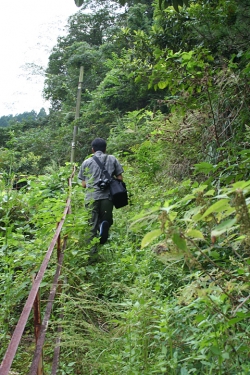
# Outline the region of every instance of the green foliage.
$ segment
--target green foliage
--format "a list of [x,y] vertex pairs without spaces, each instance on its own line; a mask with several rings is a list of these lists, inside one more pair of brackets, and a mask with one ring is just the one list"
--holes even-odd
[[176,11],[179,12],[179,6],[182,7],[184,6],[182,5],[188,6],[188,0],[172,0],[172,2],[167,1],[165,0],[159,0],[159,7],[160,9],[164,9],[170,5],[171,2],[172,4],[173,6]]
[[[57,222],[61,220],[62,213],[65,206],[65,200],[68,188],[67,181],[70,169],[64,168],[49,175],[45,175],[37,177],[33,176],[29,176],[25,190],[13,190],[11,179],[8,184],[2,178],[0,181],[1,186],[0,203],[0,284],[1,284],[0,291],[0,317],[1,355],[3,355],[8,345],[10,334],[16,324],[27,296],[31,287],[32,279],[36,275],[48,246],[52,238]],[[51,279],[51,270],[49,269],[43,282],[42,296],[47,294]],[[28,336],[32,328],[30,321],[26,329]],[[20,356],[19,359],[23,364],[24,357]],[[52,262],[56,262],[56,255]]]
[[23,123],[23,122],[27,123],[34,122],[32,123],[39,122],[39,120],[46,118],[46,112],[44,108],[41,108],[38,114],[33,110],[30,112],[23,112],[25,113],[14,115],[16,116],[11,115],[5,116],[0,117],[0,127],[5,127],[13,125],[17,123]]
[[[173,5],[174,9],[178,12],[179,10],[179,6],[181,7],[185,4],[187,7],[188,5],[188,0],[174,0],[168,1],[170,0],[166,0],[162,1],[159,1],[159,7],[163,9],[168,6]],[[82,0],[75,0],[75,3],[77,7],[81,7],[84,3],[84,1]],[[118,0],[118,3],[122,6],[124,6],[128,1],[122,0]]]
[[[110,3],[77,2],[84,8],[97,8],[90,14],[80,12],[70,18],[68,35],[59,39],[51,54],[46,79],[45,94],[52,104],[50,114],[41,120],[25,119],[1,128],[0,261],[1,355],[9,340],[9,334],[15,325],[31,283],[31,275],[36,272],[48,243],[62,214],[68,190],[67,179],[72,167],[59,168],[69,157],[73,126],[79,125],[76,154],[79,163],[91,152],[90,145],[93,138],[100,136],[108,139],[108,152],[118,156],[124,167],[124,177],[129,191],[130,205],[123,209],[114,211],[114,222],[108,242],[99,248],[99,262],[88,266],[88,213],[84,205],[84,193],[75,178],[73,185],[71,212],[62,233],[67,239],[64,264],[62,293],[56,304],[48,334],[49,345],[55,336],[58,325],[63,327],[59,374],[91,373],[96,374],[214,374],[249,375],[249,258],[250,254],[249,179],[249,48],[249,1],[200,1],[187,3],[178,1],[155,4],[153,15],[152,4],[129,2],[120,12]],[[74,121],[74,111],[80,64],[85,68],[80,117]],[[21,374],[30,360],[26,346],[15,362],[15,368]],[[25,174],[27,186],[19,191],[11,190],[17,173]],[[46,345],[46,372],[50,371],[51,352]],[[50,268],[41,293],[46,300]],[[26,334],[29,339],[29,325]]]
[[[139,194],[133,199],[133,205],[114,212],[115,225],[111,229],[109,242],[99,248],[100,261],[92,266],[87,265],[88,247],[85,240],[88,229],[88,217],[84,205],[84,196],[81,186],[74,181],[72,192],[72,207],[64,231],[68,241],[63,270],[63,291],[54,311],[49,337],[55,335],[55,330],[58,325],[63,327],[59,373],[73,374],[87,369],[94,374],[111,373],[140,374],[143,368],[143,374],[211,373],[248,374],[249,368],[244,359],[248,355],[249,339],[248,331],[249,307],[249,239],[250,221],[248,212],[250,181],[239,181],[228,185],[219,180],[222,170],[217,175],[217,166],[202,163],[196,166],[196,171],[208,177],[207,182],[184,181],[170,188],[169,180],[165,182],[165,190],[160,186],[154,186],[153,179],[144,188],[143,195]],[[17,316],[12,314],[14,301],[22,303],[30,284],[27,274],[35,272],[42,255],[45,241],[52,233],[55,223],[59,219],[65,204],[66,183],[69,168],[58,170],[50,168],[50,175],[42,176],[30,180],[27,193],[10,192],[9,198],[2,201],[3,213],[1,225],[10,228],[2,239],[3,266],[2,281],[4,287],[1,301],[3,322],[2,329],[3,342],[7,344],[6,329],[14,324]],[[126,169],[128,186],[132,191],[136,189],[132,167],[127,164]],[[18,297],[13,300],[11,296],[15,289]],[[210,182],[209,178],[212,173],[217,179]],[[18,277],[13,270],[20,266]],[[26,236],[21,229],[25,225]]]

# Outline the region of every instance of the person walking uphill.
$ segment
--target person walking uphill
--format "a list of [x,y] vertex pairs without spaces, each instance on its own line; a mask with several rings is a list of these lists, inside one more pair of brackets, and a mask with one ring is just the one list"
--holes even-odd
[[[87,207],[89,207],[91,211],[91,232],[90,241],[99,235],[100,237],[100,243],[103,244],[107,241],[108,237],[109,229],[113,223],[113,203],[110,196],[109,187],[105,188],[105,176],[103,171],[93,157],[97,157],[102,164],[111,176],[115,176],[118,180],[123,180],[123,169],[117,159],[112,155],[106,155],[106,148],[107,145],[105,140],[101,138],[95,138],[91,144],[92,148],[93,156],[85,160],[82,164],[79,171],[78,177],[81,181],[83,187],[87,189],[85,198]],[[96,253],[98,249],[94,248],[91,251],[90,257]]]

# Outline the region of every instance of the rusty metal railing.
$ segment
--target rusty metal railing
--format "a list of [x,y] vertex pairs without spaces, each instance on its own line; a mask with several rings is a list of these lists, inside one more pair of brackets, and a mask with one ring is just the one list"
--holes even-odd
[[[62,249],[61,248],[60,234],[67,215],[70,211],[70,207],[71,199],[69,194],[61,221],[57,225],[56,231],[46,253],[40,268],[34,280],[29,294],[19,319],[12,336],[8,347],[6,351],[0,367],[0,375],[8,375],[17,350],[30,314],[33,307],[34,307],[35,322],[35,328],[36,346],[32,362],[29,371],[29,375],[43,375],[42,362],[42,352],[49,320],[59,280],[64,255],[64,251],[66,247],[67,238],[64,238]],[[45,311],[42,323],[40,323],[39,310],[39,288],[56,244],[57,244],[57,257],[58,259],[57,266]],[[52,366],[52,375],[55,374],[58,366],[60,350],[59,348],[60,336],[57,339]],[[70,192],[72,185],[72,178],[74,177],[75,167],[69,179]],[[59,334],[61,330],[59,326]]]

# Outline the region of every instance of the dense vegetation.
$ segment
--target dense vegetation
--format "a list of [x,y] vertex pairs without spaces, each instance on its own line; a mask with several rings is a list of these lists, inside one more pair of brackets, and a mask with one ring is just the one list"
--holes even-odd
[[[30,287],[32,275],[37,271],[63,209],[68,191],[67,178],[71,172],[70,153],[73,127],[78,125],[76,166],[90,153],[90,142],[96,135],[108,139],[108,152],[116,155],[125,167],[124,175],[130,194],[130,205],[115,212],[115,223],[108,243],[100,248],[100,261],[92,266],[87,265],[88,249],[85,240],[88,229],[87,213],[84,207],[84,194],[76,178],[72,190],[72,211],[63,230],[68,239],[63,271],[64,287],[54,311],[48,334],[49,343],[45,348],[45,371],[49,373],[55,330],[60,323],[63,327],[61,357],[59,374],[126,374],[130,375],[171,374],[215,374],[250,375],[249,330],[250,306],[249,283],[250,260],[249,171],[250,147],[249,117],[250,93],[249,33],[250,5],[248,0],[189,1],[189,7],[179,7],[179,13],[167,2],[154,3],[146,1],[128,1],[123,9],[118,3],[89,1],[68,21],[68,35],[59,38],[50,56],[43,95],[51,102],[50,114],[43,116],[12,118],[0,128],[1,193],[0,198],[0,351],[3,355]],[[29,339],[31,327],[27,327],[25,349],[18,351],[14,366],[17,372],[24,375],[30,359]],[[75,119],[76,92],[80,66],[84,66],[84,78],[79,119]],[[24,174],[28,185],[20,190],[12,190],[17,175],[22,180]],[[46,301],[50,280],[50,269],[46,275],[41,293]],[[84,8],[92,8],[92,13],[84,14]]]

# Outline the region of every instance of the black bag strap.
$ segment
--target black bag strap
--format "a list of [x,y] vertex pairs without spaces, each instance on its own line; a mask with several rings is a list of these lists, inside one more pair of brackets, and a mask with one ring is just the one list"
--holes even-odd
[[93,157],[92,157],[99,166],[104,174],[105,174],[105,176],[110,182],[112,179],[110,175],[106,169],[105,166],[106,161],[108,156],[106,157],[104,165],[102,162],[101,164],[101,162],[98,157],[97,158],[94,154]]

